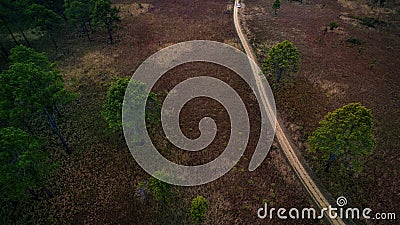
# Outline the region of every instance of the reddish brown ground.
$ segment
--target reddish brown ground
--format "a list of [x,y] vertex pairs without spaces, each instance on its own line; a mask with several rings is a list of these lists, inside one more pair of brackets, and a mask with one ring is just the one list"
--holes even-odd
[[[293,85],[284,85],[276,94],[277,108],[284,116],[293,135],[310,165],[316,170],[324,184],[335,198],[342,195],[346,196],[352,206],[372,207],[375,212],[395,212],[399,216],[400,200],[399,175],[400,161],[400,52],[400,22],[399,11],[391,13],[378,8],[373,11],[367,6],[360,4],[364,1],[334,1],[308,0],[303,4],[282,2],[278,15],[274,16],[271,8],[273,0],[249,0],[243,2],[242,17],[249,36],[257,50],[260,60],[265,58],[267,49],[276,43],[286,39],[293,42],[299,50],[301,59],[300,70],[297,74]],[[364,171],[357,177],[339,177],[335,172],[335,165],[331,168],[332,172],[327,175],[321,172],[324,162],[317,161],[305,149],[303,143],[326,113],[350,102],[359,102],[371,109],[375,119],[374,135],[377,143],[374,153],[365,160]],[[369,29],[355,20],[351,20],[350,16],[375,17],[389,24]],[[333,31],[323,32],[330,22],[335,22],[340,26]],[[351,45],[346,40],[351,37],[362,40],[362,45]]]
[[[188,40],[203,39],[213,40],[238,45],[231,14],[226,13],[227,6],[233,4],[229,1],[197,0],[190,1],[162,0],[141,2],[144,9],[139,9],[139,5],[130,1],[118,1],[119,6],[123,9],[122,29],[116,33],[116,43],[108,46],[106,37],[98,32],[93,35],[94,43],[90,44],[76,33],[70,33],[59,41],[65,48],[66,55],[57,59],[70,88],[79,94],[78,99],[69,107],[63,111],[64,116],[60,120],[60,126],[73,151],[72,156],[66,156],[60,147],[56,138],[50,141],[48,148],[53,159],[60,163],[60,170],[47,187],[54,192],[55,197],[26,205],[24,214],[36,223],[79,224],[193,224],[187,214],[191,199],[200,194],[209,200],[210,206],[205,224],[263,224],[267,222],[258,219],[256,213],[258,208],[263,206],[263,200],[276,207],[310,207],[311,203],[282,155],[277,149],[273,148],[264,163],[254,172],[247,172],[248,160],[256,143],[259,117],[259,110],[249,104],[254,104],[248,89],[241,80],[230,71],[215,65],[205,65],[197,63],[184,65],[171,70],[164,80],[159,82],[154,90],[163,96],[175,84],[185,78],[195,75],[213,75],[231,84],[246,101],[252,122],[251,141],[245,155],[237,166],[222,178],[209,184],[196,187],[173,187],[175,194],[169,203],[158,206],[150,195],[147,200],[142,200],[134,194],[139,182],[148,180],[149,176],[137,165],[120,136],[107,131],[107,125],[101,115],[102,106],[108,86],[113,77],[129,77],[141,62],[159,49],[175,43]],[[215,118],[220,130],[215,141],[204,154],[191,155],[177,152],[159,138],[160,133],[154,127],[154,140],[163,148],[164,154],[177,162],[192,164],[198,164],[215,157],[221,152],[229,134],[229,123],[223,109],[217,103],[202,99],[196,99],[182,110],[182,130],[189,136],[195,137],[198,133],[197,122],[202,116],[209,115]],[[315,224],[319,221],[296,221],[296,224]],[[268,223],[283,225],[285,221],[274,219]]]

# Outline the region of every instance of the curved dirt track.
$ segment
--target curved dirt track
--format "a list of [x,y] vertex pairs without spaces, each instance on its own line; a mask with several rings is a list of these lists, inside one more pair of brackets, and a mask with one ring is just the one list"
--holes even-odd
[[[283,130],[279,118],[276,124],[276,136],[280,146],[291,166],[294,171],[304,187],[315,203],[320,209],[324,208],[328,208],[330,204],[305,168],[302,163],[297,156],[295,152],[294,148],[290,143]],[[240,0],[235,0],[234,10],[233,15],[235,28],[240,39],[242,45],[245,50],[246,54],[256,62],[258,61],[253,51],[248,42],[246,37],[242,31],[238,14],[238,9],[236,5]],[[334,219],[329,217],[327,211],[324,211],[325,219],[331,224],[338,225],[342,225],[346,224],[343,220],[338,217]],[[255,80],[256,80],[259,91],[263,99],[267,99],[264,93],[265,92],[264,88],[261,84],[261,80],[260,76],[255,76]],[[265,107],[263,110],[269,111],[269,107]]]

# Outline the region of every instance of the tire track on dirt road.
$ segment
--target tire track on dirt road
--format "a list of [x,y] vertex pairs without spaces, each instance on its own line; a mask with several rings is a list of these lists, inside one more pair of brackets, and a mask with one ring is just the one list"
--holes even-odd
[[[279,144],[286,157],[295,173],[308,193],[320,210],[323,208],[327,208],[331,205],[321,191],[305,168],[303,164],[296,154],[294,148],[289,141],[284,132],[281,125],[282,123],[279,117],[276,126],[276,136]],[[234,23],[236,30],[246,54],[256,62],[257,62],[256,56],[249,43],[241,28],[240,22],[238,14],[238,8],[236,6],[240,0],[235,0],[233,13]],[[258,90],[263,98],[267,103],[263,105],[268,105],[268,99],[265,93],[264,87],[261,82],[261,77],[256,75],[255,78],[257,84]],[[334,219],[329,217],[328,212],[324,211],[326,221],[333,225],[344,225],[346,224],[342,219],[338,217]],[[262,110],[266,110],[268,116],[269,108],[265,106]]]

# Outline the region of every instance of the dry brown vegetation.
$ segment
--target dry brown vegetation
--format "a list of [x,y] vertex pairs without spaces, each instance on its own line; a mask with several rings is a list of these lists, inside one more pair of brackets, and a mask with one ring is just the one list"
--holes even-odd
[[[162,98],[176,83],[193,76],[208,75],[217,77],[227,82],[238,91],[245,101],[252,121],[251,140],[243,158],[234,169],[221,178],[206,185],[194,187],[174,187],[172,199],[165,204],[159,204],[150,196],[145,200],[135,195],[138,183],[149,179],[149,175],[137,165],[120,134],[111,133],[101,115],[102,106],[108,86],[114,77],[130,77],[143,60],[160,49],[182,41],[204,39],[224,42],[240,48],[232,20],[232,1],[199,0],[187,1],[166,0],[160,1],[150,0],[138,1],[114,0],[115,4],[121,8],[122,28],[115,33],[115,45],[107,45],[107,37],[93,33],[94,43],[88,43],[80,32],[65,32],[57,35],[64,54],[51,52],[48,45],[37,50],[46,50],[57,61],[70,89],[78,93],[79,97],[67,108],[63,109],[59,124],[73,151],[71,157],[65,154],[57,139],[50,132],[46,135],[51,137],[46,148],[51,154],[51,158],[60,165],[59,173],[48,182],[47,188],[55,193],[53,198],[47,198],[44,192],[40,194],[41,201],[33,200],[22,205],[10,206],[23,215],[19,220],[45,224],[193,224],[187,214],[191,200],[198,195],[204,196],[211,204],[204,224],[287,224],[284,220],[263,221],[257,218],[257,210],[266,201],[275,207],[312,207],[311,202],[280,151],[275,144],[263,164],[253,172],[247,171],[249,160],[256,143],[259,126],[259,110],[243,81],[230,71],[217,65],[197,63],[186,64],[170,70],[154,89]],[[399,146],[400,108],[400,72],[399,17],[396,11],[388,10],[344,0],[337,1],[308,0],[302,5],[283,1],[278,15],[274,16],[271,8],[272,0],[244,0],[242,4],[241,19],[261,61],[266,55],[266,49],[284,39],[294,42],[301,54],[301,68],[293,84],[283,85],[276,95],[277,107],[285,118],[286,124],[310,165],[321,176],[321,163],[315,160],[304,148],[304,140],[316,127],[319,121],[327,112],[350,102],[358,101],[372,109],[376,122],[375,134],[378,144],[374,154],[369,157],[363,173],[356,178],[341,178],[332,174],[319,177],[335,197],[345,195],[353,206],[371,207],[376,211],[395,212],[399,215],[400,190],[398,181],[400,164]],[[214,158],[222,151],[229,135],[229,124],[225,111],[217,102],[199,98],[189,103],[182,111],[181,126],[184,133],[190,137],[199,135],[197,128],[199,118],[210,116],[216,119],[219,129],[218,137],[204,153],[185,153],[174,148],[166,142],[160,128],[156,126],[150,129],[154,140],[165,156],[177,162],[189,164],[199,164]],[[372,17],[385,22],[374,28],[369,28],[361,23],[359,18]],[[330,22],[338,22],[338,29],[324,31]],[[318,224],[322,221],[300,220],[295,224]],[[362,44],[352,44],[347,41],[350,37],[360,39]]]
[[[334,197],[345,195],[352,206],[370,207],[377,211],[399,213],[400,191],[399,186],[400,148],[400,75],[400,22],[398,1],[389,1],[388,8],[371,7],[364,1],[350,1],[346,0],[334,1],[309,0],[302,4],[283,1],[278,15],[274,16],[271,7],[273,1],[256,0],[252,1],[244,1],[244,7],[241,15],[249,37],[252,41],[260,60],[265,59],[268,48],[274,44],[283,40],[292,41],[297,47],[301,56],[300,69],[293,84],[285,84],[276,94],[277,108],[285,118],[293,136],[307,160]],[[375,120],[375,128],[374,132],[377,144],[373,154],[367,158],[364,170],[358,177],[339,177],[334,171],[328,174],[323,172],[324,162],[317,161],[304,147],[305,140],[316,127],[326,113],[350,102],[360,102],[372,110]],[[333,30],[329,29],[329,22],[336,22],[339,26]],[[392,224],[392,222],[379,221],[383,224]],[[375,17],[375,21],[366,19]],[[350,42],[351,37],[355,43]]]
[[[64,55],[58,54],[57,61],[70,88],[80,95],[69,107],[64,109],[59,124],[73,151],[72,156],[67,156],[59,145],[55,137],[49,140],[48,149],[52,159],[60,164],[59,173],[51,179],[46,187],[55,193],[53,198],[47,198],[43,192],[40,201],[32,201],[16,208],[22,211],[25,217],[20,220],[38,223],[77,224],[193,224],[187,214],[191,200],[198,195],[204,196],[211,203],[206,218],[206,224],[262,224],[266,222],[257,218],[257,209],[263,206],[263,202],[268,201],[270,206],[301,207],[308,207],[312,205],[280,151],[275,146],[262,165],[254,173],[247,170],[250,156],[256,144],[259,121],[259,110],[243,81],[230,71],[217,65],[196,63],[185,64],[168,72],[162,80],[158,82],[154,90],[163,97],[174,84],[186,78],[201,75],[215,76],[231,84],[246,101],[252,123],[251,140],[245,155],[237,166],[223,177],[206,185],[195,187],[174,187],[172,200],[164,204],[159,204],[150,196],[146,199],[142,199],[136,195],[137,183],[150,179],[148,175],[136,164],[120,134],[114,134],[107,130],[107,125],[101,115],[102,105],[106,95],[107,88],[113,77],[129,77],[142,61],[161,48],[183,41],[199,39],[213,40],[239,46],[233,24],[231,2],[206,0],[183,1],[167,0],[163,1],[115,1],[122,11],[122,29],[118,30],[115,36],[116,44],[107,45],[107,39],[96,33],[92,35],[95,42],[89,43],[79,33],[59,34],[60,42],[64,47]],[[183,132],[192,138],[198,135],[197,124],[199,118],[208,115],[215,118],[220,129],[217,138],[203,154],[190,154],[179,151],[164,141],[161,130],[156,127],[151,128],[153,138],[166,156],[177,162],[196,164],[212,159],[222,151],[229,134],[229,123],[222,107],[216,102],[199,98],[191,102],[183,109],[181,123]],[[297,224],[314,224],[320,221],[296,221]],[[272,224],[284,224],[285,220],[273,219]]]

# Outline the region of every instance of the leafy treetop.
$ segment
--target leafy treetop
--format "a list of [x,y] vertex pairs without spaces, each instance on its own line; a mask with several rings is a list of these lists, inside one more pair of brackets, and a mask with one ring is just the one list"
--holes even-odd
[[375,144],[373,137],[373,117],[371,111],[359,103],[351,103],[329,113],[325,117],[319,124],[319,126],[308,139],[310,151],[317,152],[321,155],[322,159],[327,160],[333,157],[338,159],[340,168],[340,172],[351,171],[356,173],[362,171],[362,158],[372,153],[372,150]]
[[276,75],[276,82],[279,83],[281,79],[284,72],[289,73],[294,73],[298,71],[299,65],[299,55],[297,49],[292,42],[286,40],[271,48],[268,53],[268,58],[265,59],[263,63],[263,69],[264,73]]

